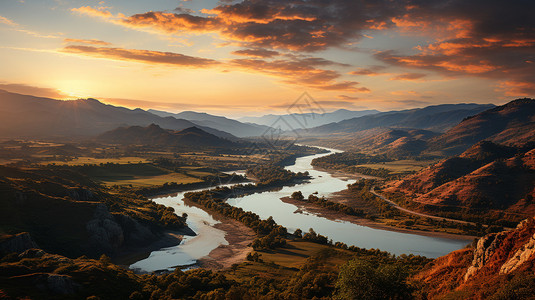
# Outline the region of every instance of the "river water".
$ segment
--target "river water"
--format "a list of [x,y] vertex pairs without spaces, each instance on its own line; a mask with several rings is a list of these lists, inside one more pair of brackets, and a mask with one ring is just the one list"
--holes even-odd
[[[294,164],[285,168],[294,172],[301,172],[308,171],[312,178],[309,182],[304,183],[290,187],[284,187],[278,191],[269,191],[227,200],[229,204],[257,214],[264,220],[271,216],[277,223],[286,227],[290,233],[299,228],[304,231],[313,228],[315,232],[326,236],[334,241],[338,241],[368,249],[373,248],[397,254],[408,254],[423,255],[431,258],[435,258],[464,247],[468,242],[462,239],[441,238],[376,229],[343,221],[334,221],[309,213],[300,211],[296,206],[283,202],[280,198],[289,196],[295,191],[301,191],[305,197],[317,191],[318,196],[328,196],[335,192],[345,189],[353,180],[334,177],[329,173],[313,169],[310,162],[315,158],[325,156],[339,151],[328,148],[330,152],[298,158]],[[172,270],[177,266],[185,266],[194,264],[199,259],[207,255],[220,245],[226,245],[225,232],[212,227],[219,222],[205,211],[197,207],[187,205],[183,200],[184,192],[171,196],[160,197],[153,199],[156,203],[173,207],[179,215],[186,211],[188,215],[188,226],[198,234],[194,237],[185,237],[180,245],[152,252],[149,257],[130,266],[133,269],[149,272],[160,270]]]

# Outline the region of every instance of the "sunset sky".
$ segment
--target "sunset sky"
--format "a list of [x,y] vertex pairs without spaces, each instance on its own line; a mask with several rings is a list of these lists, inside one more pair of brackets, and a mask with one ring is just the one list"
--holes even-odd
[[500,104],[518,97],[535,97],[535,1],[422,1],[356,0],[328,1],[324,0],[254,1],[190,1],[164,0],[144,1],[122,0],[93,1],[55,0],[1,0],[0,5],[0,89],[61,99],[93,97],[110,104],[173,111],[193,110],[232,116],[284,112],[288,106],[306,90],[327,112],[340,108],[390,110],[425,106],[434,104],[467,102]]

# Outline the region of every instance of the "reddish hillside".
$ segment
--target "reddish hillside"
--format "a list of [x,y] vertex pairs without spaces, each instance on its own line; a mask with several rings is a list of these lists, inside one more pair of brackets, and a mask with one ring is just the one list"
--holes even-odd
[[488,140],[517,146],[521,143],[531,142],[535,142],[535,136],[533,133],[535,130],[535,102],[533,99],[525,98],[512,101],[504,105],[493,108],[466,119],[442,135],[432,139],[428,143],[429,147],[426,151],[433,152],[440,152],[448,154],[459,154],[477,142],[484,140]]
[[[501,156],[491,152],[483,153],[474,149],[470,149],[461,156],[448,159],[434,166],[429,167],[420,172],[400,181],[394,182],[385,191],[390,192],[400,191],[410,196],[414,202],[418,203],[428,210],[442,211],[444,207],[469,214],[486,214],[492,210],[508,213],[508,220],[519,220],[535,214],[535,204],[532,200],[535,196],[535,149],[528,151],[523,151],[509,158],[503,158],[511,153],[511,148],[504,147],[501,152]],[[482,148],[480,143],[476,148]]]
[[461,177],[494,160],[508,158],[517,153],[517,149],[505,146],[497,145],[491,142],[481,142],[472,147],[459,156],[448,158],[434,165],[428,167],[415,174],[411,175],[404,179],[391,183],[391,187],[388,191],[401,191],[412,196],[419,196],[429,192],[443,184]]
[[535,261],[535,219],[532,217],[520,223],[515,230],[489,234],[478,241],[476,246],[456,251],[435,260],[421,272],[412,279],[423,287],[423,297],[430,299],[532,299],[535,292],[535,277],[534,273]]

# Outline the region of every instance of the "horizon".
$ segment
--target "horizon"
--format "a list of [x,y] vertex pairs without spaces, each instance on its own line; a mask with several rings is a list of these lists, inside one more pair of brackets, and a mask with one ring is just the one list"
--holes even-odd
[[[458,0],[441,5],[438,1],[376,3],[341,1],[324,4],[320,2],[234,1],[229,2],[164,0],[153,3],[125,1],[46,1],[39,3],[11,1],[1,3],[0,26],[4,41],[0,51],[5,62],[0,74],[0,88],[19,93],[60,99],[79,98],[95,98],[105,103],[126,107],[170,111],[199,111],[235,118],[240,115],[282,114],[305,90],[327,111],[376,109],[380,111],[400,110],[440,104],[471,103],[499,105],[516,98],[535,96],[535,84],[531,80],[535,75],[533,25],[524,6],[529,3],[473,2],[467,5]],[[511,17],[503,18],[504,11]]]

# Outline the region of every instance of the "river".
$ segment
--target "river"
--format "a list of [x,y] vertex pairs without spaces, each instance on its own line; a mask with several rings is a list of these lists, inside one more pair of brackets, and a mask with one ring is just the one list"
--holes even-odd
[[[298,228],[306,232],[311,227],[316,232],[326,236],[334,241],[338,241],[368,249],[373,248],[391,252],[397,255],[402,254],[424,255],[431,258],[435,258],[464,247],[468,242],[462,239],[442,238],[377,229],[359,225],[344,221],[334,221],[309,213],[300,211],[296,206],[283,202],[280,198],[289,196],[295,191],[301,191],[305,197],[317,191],[318,196],[327,196],[344,189],[356,180],[334,177],[329,173],[313,169],[310,162],[315,158],[325,156],[339,151],[332,149],[328,149],[330,153],[325,153],[297,158],[295,164],[285,168],[294,172],[303,172],[308,171],[312,178],[309,182],[290,187],[284,187],[278,191],[269,191],[227,200],[229,204],[254,212],[264,220],[271,216],[277,223],[286,227],[291,232]],[[180,245],[151,252],[149,257],[133,264],[131,268],[139,271],[150,272],[160,270],[172,270],[177,266],[184,266],[193,265],[199,259],[207,255],[220,245],[226,245],[225,232],[212,227],[219,222],[205,211],[197,207],[188,205],[183,201],[184,191],[175,195],[155,198],[153,202],[173,207],[178,214],[188,213],[188,226],[198,234],[194,237],[185,237]]]

